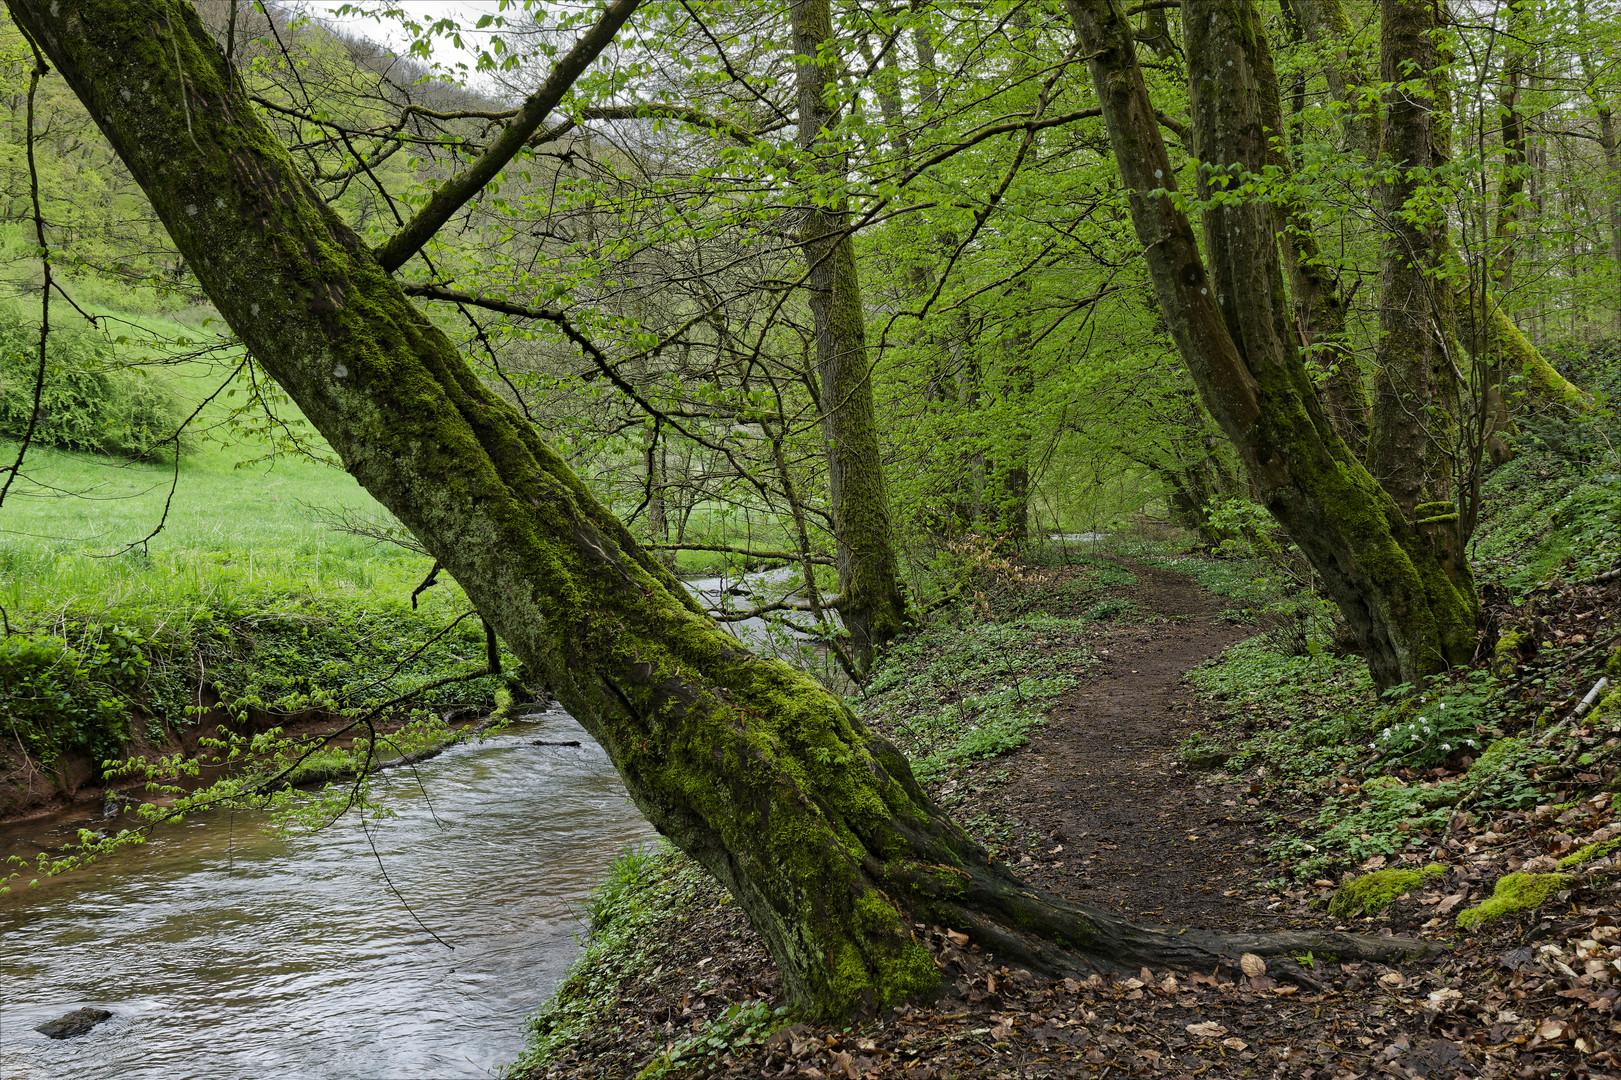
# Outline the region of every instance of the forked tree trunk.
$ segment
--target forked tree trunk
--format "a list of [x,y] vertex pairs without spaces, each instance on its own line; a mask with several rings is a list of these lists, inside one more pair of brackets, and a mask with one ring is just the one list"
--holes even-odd
[[[1248,200],[1207,209],[1205,223],[1213,270],[1207,274],[1189,222],[1171,199],[1153,192],[1174,190],[1175,178],[1135,56],[1129,24],[1117,0],[1066,0],[1085,50],[1161,311],[1210,413],[1229,437],[1264,504],[1306,554],[1354,631],[1376,681],[1383,687],[1411,680],[1467,659],[1474,651],[1476,602],[1466,567],[1445,565],[1446,552],[1383,491],[1329,424],[1289,331],[1271,209]],[[1198,152],[1209,168],[1262,171],[1269,141],[1261,103],[1260,72],[1272,67],[1252,54],[1266,43],[1250,0],[1187,0],[1183,5]]]
[[[851,638],[851,652],[860,668],[869,668],[877,651],[906,627],[907,611],[893,539],[893,524],[882,465],[865,330],[865,316],[846,199],[840,194],[828,205],[817,192],[804,213],[800,238],[807,264],[807,283],[815,332],[818,381],[839,580],[838,612]],[[821,175],[834,180],[833,189],[842,188],[845,168],[843,151],[828,145],[827,134],[840,120],[829,98],[836,86],[829,50],[834,47],[829,0],[794,0],[791,5],[799,119],[799,144]]]
[[914,918],[943,921],[1019,961],[1053,973],[1146,963],[1204,967],[1243,950],[1275,955],[1310,949],[1353,957],[1388,954],[1405,943],[1340,934],[1231,936],[1146,930],[1027,887],[995,863],[925,796],[901,755],[858,723],[839,697],[781,662],[755,656],[718,627],[509,405],[483,385],[443,333],[413,305],[367,247],[315,192],[262,121],[190,5],[176,0],[7,0],[10,11],[74,89],[144,191],[225,320],[316,426],[354,476],[410,529],[456,579],[514,653],[546,679],[560,700],[609,754],[637,805],[655,826],[725,883],[767,945],[791,1000],[827,1015],[932,992],[940,975],[909,927]]

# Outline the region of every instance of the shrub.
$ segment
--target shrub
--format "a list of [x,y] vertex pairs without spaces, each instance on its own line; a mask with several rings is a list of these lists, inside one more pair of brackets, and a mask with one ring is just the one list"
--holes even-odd
[[[142,459],[159,453],[175,435],[184,415],[176,386],[166,374],[142,367],[122,367],[112,344],[90,328],[54,328],[47,341],[45,375],[33,438],[37,444]],[[37,329],[27,324],[13,308],[0,307],[0,435],[20,439],[29,430],[38,370]]]
[[65,754],[86,754],[98,768],[102,761],[119,755],[127,735],[126,709],[129,692],[142,681],[149,663],[143,652],[144,641],[127,627],[115,626],[86,637],[76,645],[64,637],[15,635],[0,639],[0,713],[9,735],[46,769]]

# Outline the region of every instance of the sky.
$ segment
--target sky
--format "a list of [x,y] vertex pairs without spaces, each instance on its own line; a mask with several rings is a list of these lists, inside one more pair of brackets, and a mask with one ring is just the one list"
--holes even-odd
[[[451,68],[460,63],[472,68],[475,56],[472,49],[488,42],[492,29],[480,31],[472,29],[481,15],[500,13],[501,3],[497,0],[392,0],[386,3],[379,0],[349,0],[347,6],[373,11],[395,8],[403,9],[415,20],[426,23],[447,17],[454,18],[465,27],[464,44],[470,47],[459,50],[448,39],[436,38],[434,44],[434,61]],[[345,5],[345,0],[299,0],[294,6],[348,34],[377,42],[396,52],[402,53],[409,47],[410,37],[395,20],[352,15],[340,16],[337,11]],[[505,14],[509,19],[522,14],[520,5],[509,3]]]

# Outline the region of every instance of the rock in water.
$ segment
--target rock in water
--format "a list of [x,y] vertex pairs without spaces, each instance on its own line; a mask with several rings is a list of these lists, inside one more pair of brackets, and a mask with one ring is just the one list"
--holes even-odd
[[53,1039],[65,1039],[85,1034],[98,1024],[111,1018],[112,1013],[107,1010],[90,1007],[84,1007],[56,1019],[37,1026],[35,1030]]

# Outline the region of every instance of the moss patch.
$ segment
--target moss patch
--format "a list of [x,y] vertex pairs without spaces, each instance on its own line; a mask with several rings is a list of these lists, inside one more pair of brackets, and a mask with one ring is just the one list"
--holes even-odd
[[1380,870],[1354,879],[1340,886],[1329,901],[1328,912],[1336,918],[1349,919],[1364,915],[1374,915],[1388,907],[1398,898],[1412,891],[1425,883],[1446,873],[1446,867],[1440,864],[1431,864],[1420,870],[1394,869]]
[[1565,870],[1608,855],[1621,845],[1621,837],[1604,842],[1591,844],[1578,849],[1557,862],[1557,869]]
[[1505,876],[1497,882],[1493,895],[1481,904],[1463,911],[1457,916],[1458,928],[1472,930],[1489,921],[1539,906],[1570,883],[1569,875],[1557,873],[1541,874],[1514,873]]

